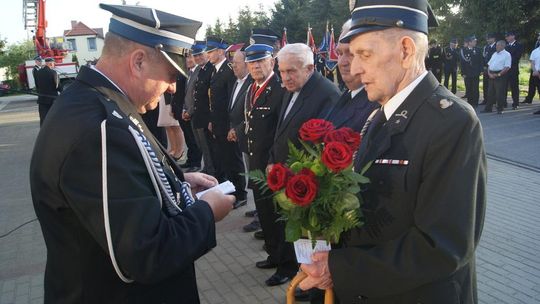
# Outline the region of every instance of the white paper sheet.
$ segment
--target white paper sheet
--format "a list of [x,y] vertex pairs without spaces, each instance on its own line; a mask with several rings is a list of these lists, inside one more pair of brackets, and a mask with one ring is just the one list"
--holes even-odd
[[300,239],[294,242],[294,246],[297,260],[298,263],[307,264],[312,264],[311,257],[314,252],[327,251],[331,251],[331,245],[324,240],[317,240],[316,245],[314,249],[312,247],[312,241],[308,239]]
[[200,199],[202,195],[204,195],[206,192],[214,190],[217,190],[223,193],[224,194],[228,194],[232,193],[236,191],[234,184],[233,184],[228,180],[218,185],[203,191],[196,193],[197,199]]

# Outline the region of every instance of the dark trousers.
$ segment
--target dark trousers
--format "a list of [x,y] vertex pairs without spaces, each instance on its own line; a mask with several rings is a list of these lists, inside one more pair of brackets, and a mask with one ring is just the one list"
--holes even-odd
[[492,111],[493,104],[496,104],[498,112],[502,112],[506,104],[506,94],[507,90],[508,74],[505,74],[499,77],[493,79],[489,79],[489,89],[487,103],[486,101],[485,111]]
[[192,128],[195,138],[197,145],[202,153],[203,163],[204,161],[204,166],[203,171],[208,174],[213,175],[215,174],[215,171],[212,159],[212,156],[210,148],[210,143],[211,137],[210,139],[209,131],[205,128],[195,128],[192,120],[191,122]]
[[457,90],[456,82],[457,80],[457,72],[455,69],[447,70],[445,68],[444,75],[444,85],[447,89],[451,89],[449,87],[449,79],[451,76],[452,80],[451,92],[455,94]]
[[297,273],[298,267],[293,244],[285,241],[285,221],[278,221],[280,216],[276,211],[272,198],[271,193],[267,192],[263,194],[258,186],[257,186],[252,183],[250,185],[253,191],[257,213],[265,239],[265,243],[268,255],[268,261],[278,265],[276,272],[281,275],[292,277]]
[[513,102],[511,106],[516,107],[519,105],[519,66],[517,65],[512,65],[510,69],[507,74],[508,74],[508,88],[511,92]]
[[443,68],[442,66],[438,66],[436,67],[432,67],[431,72],[432,70],[433,75],[435,76],[439,83],[442,82],[442,78]]
[[187,155],[187,160],[186,165],[190,167],[201,167],[202,154],[197,144],[193,130],[190,121],[185,121],[181,119],[179,122],[184,134],[184,136],[188,150]]
[[38,106],[39,115],[40,119],[40,127],[41,127],[46,117],[46,116],[52,105],[53,104],[47,104],[39,103]]
[[245,174],[245,169],[241,151],[240,150],[238,143],[228,141],[225,136],[216,136],[212,141],[212,150],[214,166],[216,172],[215,177],[221,182],[228,180],[234,184],[236,190],[234,194],[237,200],[245,200],[247,195],[246,188],[246,182],[245,177],[240,174]]
[[489,86],[490,81],[489,76],[487,70],[483,72],[483,102],[486,103],[488,98]]
[[539,76],[533,76],[532,72],[531,70],[530,74],[528,92],[528,94],[524,101],[524,103],[532,103],[532,101],[537,91],[540,97],[540,80]]
[[466,89],[467,99],[468,102],[471,106],[476,107],[478,106],[479,96],[479,75],[474,75],[476,76],[465,76],[465,85]]

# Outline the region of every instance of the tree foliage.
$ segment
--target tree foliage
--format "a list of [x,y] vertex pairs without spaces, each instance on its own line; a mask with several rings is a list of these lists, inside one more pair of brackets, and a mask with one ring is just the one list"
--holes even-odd
[[18,74],[17,68],[19,64],[24,64],[26,60],[32,59],[35,55],[35,48],[33,43],[29,40],[16,44],[8,45],[0,55],[0,67],[7,67],[7,77],[11,79],[15,79]]
[[[479,40],[479,45],[483,44],[485,35],[492,32],[497,34],[500,40],[504,37],[504,32],[510,30],[516,31],[518,35],[518,40],[525,44],[527,50],[531,49],[536,38],[536,31],[540,31],[540,1],[536,0],[429,0],[439,21],[439,27],[430,30],[430,38],[435,38],[445,44],[452,38],[458,38],[461,42],[465,37],[475,34]],[[347,0],[278,0],[268,14],[261,6],[253,12],[247,7],[242,8],[236,17],[229,17],[227,24],[218,19],[215,24],[207,28],[207,34],[213,34],[220,35],[230,42],[244,42],[248,40],[251,28],[267,26],[280,34],[286,26],[289,42],[306,42],[306,33],[309,22],[317,44],[319,44],[324,34],[327,21],[334,28],[336,36],[339,35],[342,23],[350,17],[350,13]]]

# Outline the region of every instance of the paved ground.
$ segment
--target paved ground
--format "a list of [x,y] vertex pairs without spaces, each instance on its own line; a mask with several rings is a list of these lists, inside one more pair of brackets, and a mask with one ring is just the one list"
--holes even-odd
[[[537,100],[532,106],[525,106],[516,111],[509,111],[502,115],[490,114],[480,114],[486,137],[486,146],[489,156],[488,204],[485,227],[480,246],[477,252],[479,296],[481,303],[540,303],[540,220],[540,160],[540,116],[530,114],[540,108]],[[10,234],[4,235],[20,225],[35,218],[31,203],[28,181],[28,168],[34,140],[38,130],[37,106],[33,97],[0,98],[0,304],[27,303],[43,303],[43,273],[46,257],[46,251],[38,223],[33,221]],[[251,201],[248,206],[232,212],[230,216],[218,225],[218,246],[197,262],[199,288],[202,302],[211,304],[228,303],[284,303],[285,286],[269,288],[265,287],[263,281],[273,272],[256,269],[253,263],[264,258],[261,241],[254,240],[252,235],[240,232],[240,227],[250,221],[242,214],[254,206]]]

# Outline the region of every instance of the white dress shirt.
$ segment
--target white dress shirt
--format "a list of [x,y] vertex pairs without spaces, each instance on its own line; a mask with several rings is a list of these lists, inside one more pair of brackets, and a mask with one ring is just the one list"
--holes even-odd
[[364,86],[361,86],[361,87],[355,90],[350,91],[351,96],[351,100],[354,99],[357,94],[363,89],[364,89]]
[[529,60],[534,62],[534,66],[536,70],[536,71],[540,71],[540,47],[534,49],[531,54]]
[[502,50],[502,51],[494,53],[488,63],[488,70],[491,71],[501,71],[508,67],[509,69],[511,66],[511,60],[512,62],[511,56],[509,52],[505,50]]
[[215,72],[218,72],[221,67],[226,59],[225,57],[223,60],[215,65],[214,64],[215,68]]
[[290,101],[287,107],[284,115],[284,119],[285,119],[292,108],[295,102],[298,97],[300,92],[294,92]]
[[406,87],[400,91],[389,100],[383,107],[386,119],[389,120],[394,113],[410,94],[415,88],[425,77],[429,72],[425,71]]

